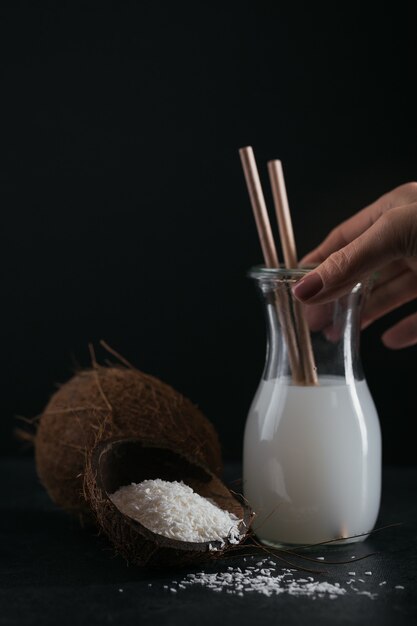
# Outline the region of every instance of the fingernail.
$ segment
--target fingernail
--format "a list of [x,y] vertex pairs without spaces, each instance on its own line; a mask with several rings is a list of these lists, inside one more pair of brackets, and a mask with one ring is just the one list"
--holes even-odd
[[318,294],[323,287],[323,282],[319,274],[315,272],[309,274],[304,278],[297,283],[293,288],[293,292],[296,298],[300,300],[305,301],[309,299]]

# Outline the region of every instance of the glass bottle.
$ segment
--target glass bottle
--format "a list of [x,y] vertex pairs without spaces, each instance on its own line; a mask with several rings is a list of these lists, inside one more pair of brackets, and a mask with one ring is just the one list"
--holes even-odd
[[[243,466],[243,481],[244,495],[256,513],[253,528],[259,540],[272,546],[310,544],[342,538],[342,542],[362,541],[374,526],[379,512],[381,484],[381,436],[378,415],[364,376],[359,355],[360,314],[367,287],[358,282],[349,294],[324,305],[302,305],[293,298],[291,286],[309,270],[274,269],[255,267],[249,273],[261,294],[267,321],[267,348],[265,368],[247,417],[244,439]],[[308,369],[308,358],[312,358],[316,382],[306,383],[306,376],[295,375],[294,341],[300,362],[299,367]],[[302,322],[307,330],[307,338],[301,336]]]

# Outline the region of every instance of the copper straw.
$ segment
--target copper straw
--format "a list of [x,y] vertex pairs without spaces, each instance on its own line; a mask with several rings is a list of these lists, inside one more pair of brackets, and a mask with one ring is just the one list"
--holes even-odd
[[[240,156],[255,220],[259,238],[266,266],[270,268],[279,268],[279,262],[260,180],[252,147],[249,146],[239,149]],[[281,325],[286,338],[292,375],[294,382],[299,384],[304,382],[304,377],[300,363],[296,337],[291,318],[291,313],[287,295],[284,293],[276,293],[277,303],[277,310]]]
[[[287,268],[298,268],[298,261],[296,247],[286,189],[281,160],[273,160],[268,162],[268,169],[274,203],[276,211],[285,264]],[[318,382],[317,373],[311,341],[310,333],[307,321],[304,315],[301,302],[294,301],[294,313],[298,330],[299,344],[299,353],[300,363],[304,376],[305,384],[310,385],[316,385]]]

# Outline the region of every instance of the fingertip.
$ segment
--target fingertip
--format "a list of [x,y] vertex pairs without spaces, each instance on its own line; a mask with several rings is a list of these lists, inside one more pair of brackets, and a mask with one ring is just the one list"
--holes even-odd
[[307,301],[318,294],[322,290],[323,286],[323,281],[320,275],[316,272],[311,272],[295,284],[292,290],[295,297],[299,300],[303,302]]
[[386,349],[387,347],[389,351],[390,350],[398,350],[406,346],[397,346],[396,343],[388,339],[388,340],[381,337],[382,342]]
[[397,350],[408,346],[410,343],[406,341],[400,336],[395,331],[395,329],[388,329],[381,337],[381,341],[385,347],[391,350]]
[[389,336],[387,338],[386,334],[384,334],[381,336],[381,340],[384,346],[389,349],[393,350],[397,348],[396,347],[394,343],[392,341]]

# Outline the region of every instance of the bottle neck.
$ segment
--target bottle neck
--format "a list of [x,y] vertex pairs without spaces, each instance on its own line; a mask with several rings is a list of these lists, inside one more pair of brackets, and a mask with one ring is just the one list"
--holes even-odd
[[290,379],[295,384],[320,384],[320,379],[342,378],[347,384],[364,378],[360,357],[360,318],[364,297],[364,290],[362,284],[357,284],[349,294],[324,305],[302,305],[293,297],[291,288],[299,276],[284,273],[280,275],[254,275],[263,304],[266,319],[267,341],[266,361],[263,376],[266,380],[280,378]]

